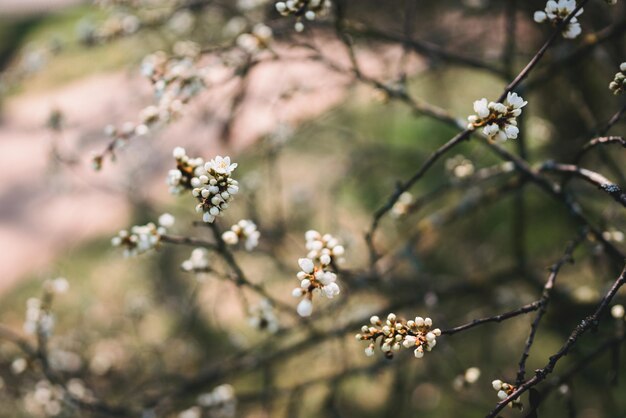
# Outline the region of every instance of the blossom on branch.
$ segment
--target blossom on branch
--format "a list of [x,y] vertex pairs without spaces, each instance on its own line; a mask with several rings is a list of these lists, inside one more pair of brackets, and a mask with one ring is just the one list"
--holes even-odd
[[[536,11],[534,14],[534,22],[541,23],[548,21],[554,26],[558,25],[568,17],[576,8],[576,0],[559,0],[557,1],[551,0],[546,3],[546,8],[542,11]],[[581,26],[576,17],[583,13],[583,9],[581,8],[562,30],[562,36],[567,39],[575,39],[581,32]]]
[[289,0],[285,1],[278,1],[275,5],[276,10],[283,16],[296,16],[296,22],[294,27],[297,32],[302,32],[304,29],[304,25],[302,21],[303,16],[307,20],[313,21],[318,17],[328,14],[331,8],[332,4],[330,0]]
[[300,286],[293,290],[292,295],[302,299],[297,307],[297,313],[303,317],[309,317],[312,313],[312,299],[315,294],[322,294],[331,299],[340,293],[340,289],[336,282],[337,277],[335,273],[329,270],[330,258],[326,255],[317,267],[311,258],[300,258],[298,261],[301,271],[297,274],[297,278],[301,281]]
[[483,133],[491,140],[504,141],[508,139],[516,139],[519,133],[519,129],[517,126],[517,117],[521,115],[522,108],[528,103],[515,93],[509,92],[504,103],[494,102],[490,102],[485,98],[475,101],[473,107],[476,114],[468,116],[468,129],[473,130],[480,127],[483,127]]
[[208,251],[204,248],[195,248],[191,253],[190,258],[184,261],[181,265],[182,270],[189,272],[200,273],[209,271],[209,266]]
[[247,251],[251,251],[258,246],[258,242],[260,237],[260,233],[257,228],[256,224],[250,220],[240,220],[236,225],[231,226],[230,230],[226,231],[222,234],[222,240],[228,245],[237,245],[241,239],[244,243],[244,246]]
[[431,351],[433,347],[437,344],[436,338],[442,334],[439,328],[432,329],[432,321],[430,317],[423,318],[418,316],[413,320],[405,321],[399,318],[391,312],[384,323],[377,315],[370,318],[370,326],[364,325],[361,329],[361,333],[356,334],[356,339],[360,341],[371,341],[364,351],[367,356],[374,356],[374,349],[377,342],[387,358],[393,358],[393,352],[399,351],[402,347],[414,350],[414,356],[421,359],[424,355],[425,351]]
[[[498,379],[492,381],[492,386],[495,391],[497,391],[497,395],[500,400],[504,400],[510,395],[518,388],[508,383],[506,383]],[[508,405],[511,407],[515,407],[521,410],[523,406],[522,402],[518,399],[516,399],[511,401]]]
[[306,255],[309,258],[324,265],[329,265],[334,262],[341,265],[345,260],[343,256],[345,252],[345,248],[340,244],[338,240],[330,234],[321,234],[315,230],[310,230],[305,233],[306,249],[310,252]]
[[239,190],[238,182],[230,177],[231,174],[238,165],[230,162],[230,157],[225,157],[217,156],[216,158],[206,163],[198,176],[193,177],[190,182],[193,187],[192,191],[192,195],[197,198],[199,202],[195,210],[203,213],[203,221],[209,223],[213,223],[216,217],[222,215],[224,211],[228,208],[230,202]]
[[175,219],[172,215],[166,213],[160,216],[158,222],[158,226],[151,222],[145,225],[139,225],[133,226],[130,230],[121,230],[116,236],[112,238],[111,242],[114,247],[124,247],[124,257],[134,256],[148,251],[159,246],[161,241],[161,236],[167,232],[167,229],[173,226]]

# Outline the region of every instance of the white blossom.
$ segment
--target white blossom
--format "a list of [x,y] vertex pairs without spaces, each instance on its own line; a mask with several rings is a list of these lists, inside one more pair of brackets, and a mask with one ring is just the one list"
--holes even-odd
[[168,213],[163,213],[158,219],[158,224],[165,228],[170,228],[174,225],[175,221],[175,220],[174,216]]
[[160,245],[161,236],[167,233],[168,225],[172,226],[175,220],[173,216],[168,214],[164,214],[159,217],[159,227],[151,222],[145,225],[139,225],[133,226],[130,230],[120,230],[116,236],[112,238],[111,242],[114,247],[124,247],[124,257],[135,256],[150,250],[156,248]]
[[208,272],[210,263],[208,256],[208,251],[204,248],[195,248],[191,253],[190,258],[186,260],[181,264],[181,268],[185,271],[190,272]]
[[391,358],[394,351],[398,351],[403,347],[407,349],[412,349],[415,357],[421,359],[424,355],[425,351],[431,351],[437,343],[437,337],[441,335],[441,330],[437,328],[432,329],[432,320],[428,318],[417,317],[413,320],[406,321],[399,319],[395,314],[390,313],[384,322],[377,316],[372,316],[370,319],[371,326],[364,325],[360,333],[356,335],[356,339],[360,341],[371,341],[365,350],[367,356],[373,355],[374,345],[378,343],[386,357]]
[[224,211],[228,208],[230,203],[239,190],[238,182],[229,176],[238,165],[231,162],[229,157],[224,157],[219,156],[206,163],[202,169],[196,171],[190,181],[192,188],[192,194],[199,202],[195,209],[203,214],[203,221],[209,223],[213,223],[216,217],[222,215]]
[[329,265],[334,262],[340,265],[346,261],[343,257],[346,249],[340,244],[339,240],[330,234],[322,234],[315,230],[310,230],[305,233],[305,245],[308,252],[307,257],[316,262],[319,262],[324,265]]
[[482,127],[483,133],[491,140],[505,141],[507,139],[513,139],[517,138],[519,131],[516,118],[521,115],[522,109],[527,103],[523,98],[512,92],[509,92],[504,103],[494,102],[489,102],[484,98],[474,102],[474,110],[477,114],[468,116],[468,129],[472,130]]
[[250,220],[240,220],[237,224],[231,226],[230,230],[226,231],[222,234],[222,240],[228,245],[237,245],[240,239],[244,242],[244,246],[247,251],[251,251],[258,246],[260,234],[255,223]]
[[[533,17],[536,23],[550,22],[553,26],[557,26],[569,16],[577,7],[576,0],[559,0],[557,1],[551,0],[547,2],[544,10],[536,11]],[[582,7],[562,30],[562,35],[564,38],[571,39],[576,38],[582,32],[580,24],[577,19],[577,18],[583,11]]]
[[332,6],[331,0],[288,0],[286,1],[279,1],[275,3],[275,8],[281,15],[286,16],[292,15],[296,17],[296,21],[293,28],[298,32],[302,32],[304,29],[304,23],[301,21],[303,16],[306,20],[313,21],[319,17],[328,14]]
[[[514,393],[517,388],[514,386],[499,379],[497,379],[492,381],[492,385],[493,389],[497,392],[498,399],[503,400],[513,393]],[[511,401],[508,406],[517,408],[521,410],[523,406],[519,398]]]
[[300,316],[305,317],[311,316],[313,308],[311,299],[303,298],[299,303],[297,307],[297,312]]
[[201,185],[196,180],[196,184],[192,184],[193,179],[198,177],[203,174],[204,160],[201,158],[190,158],[186,153],[185,149],[181,147],[176,147],[173,151],[173,155],[176,160],[176,169],[169,170],[166,182],[169,187],[169,191],[171,194],[178,195],[182,193],[186,190],[190,190]]
[[321,294],[331,299],[340,294],[340,286],[336,283],[337,277],[336,273],[331,270],[332,266],[332,257],[343,255],[345,249],[338,244],[337,240],[329,234],[323,235],[316,231],[310,230],[305,233],[306,246],[309,251],[308,257],[298,259],[298,264],[301,270],[296,276],[301,285],[292,291],[292,295],[297,298],[302,298],[297,307],[297,311],[300,316],[311,316],[313,307],[312,302],[313,294]]

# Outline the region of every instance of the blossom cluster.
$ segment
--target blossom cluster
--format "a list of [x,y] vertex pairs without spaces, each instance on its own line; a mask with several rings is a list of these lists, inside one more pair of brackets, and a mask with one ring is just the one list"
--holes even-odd
[[186,190],[191,190],[192,195],[198,200],[196,211],[203,213],[203,222],[211,223],[227,209],[231,200],[239,191],[239,183],[230,176],[237,166],[237,162],[232,164],[229,156],[223,157],[219,156],[205,163],[203,159],[188,157],[184,148],[178,146],[173,152],[177,167],[168,172],[167,183],[172,194],[180,194]]
[[249,324],[255,329],[266,330],[271,333],[276,333],[279,328],[279,322],[271,303],[268,299],[262,299],[259,304],[250,308]]
[[183,411],[178,414],[178,418],[200,418],[206,416],[203,411],[208,410],[208,416],[218,418],[230,418],[236,416],[236,407],[237,403],[233,387],[227,384],[223,384],[215,388],[211,392],[199,395],[197,399],[197,405]]
[[288,0],[284,1],[278,1],[275,5],[276,10],[283,16],[296,16],[296,22],[294,27],[297,32],[301,32],[305,29],[302,20],[303,17],[308,20],[314,20],[318,17],[326,15],[330,11],[332,4],[330,0]]
[[210,268],[209,265],[208,251],[204,248],[196,248],[192,250],[189,259],[185,260],[181,265],[182,270],[189,272],[199,273],[204,272],[208,272]]
[[231,164],[230,157],[224,157],[218,156],[205,164],[199,175],[191,178],[190,183],[193,188],[191,193],[199,202],[195,210],[203,213],[203,222],[212,223],[216,217],[222,215],[223,211],[227,209],[232,199],[239,192],[239,186],[237,181],[231,178],[231,174],[237,166],[237,162]]
[[343,256],[345,252],[345,248],[340,243],[338,239],[329,234],[321,234],[315,230],[310,230],[305,233],[306,249],[309,251],[306,257],[327,266],[333,263],[342,264],[345,260]]
[[609,89],[616,95],[623,93],[626,89],[626,61],[620,64],[619,70],[615,75],[613,81],[609,85]]
[[237,37],[236,42],[239,47],[250,54],[255,53],[268,48],[273,36],[272,29],[265,24],[259,23],[253,27],[250,33],[242,33]]
[[130,230],[120,230],[116,236],[112,238],[111,243],[114,247],[124,247],[124,256],[128,257],[137,255],[158,247],[160,243],[162,235],[166,234],[168,228],[173,226],[175,219],[172,215],[165,213],[160,216],[158,220],[158,226],[151,222],[145,225],[139,225],[133,226]]
[[[534,19],[537,23],[550,22],[553,26],[557,26],[569,16],[577,7],[576,0],[559,0],[557,1],[551,0],[547,2],[544,10],[536,11],[534,14]],[[583,11],[582,7],[562,30],[562,37],[569,39],[574,39],[580,34],[582,30],[577,18]]]
[[255,223],[250,220],[240,220],[238,223],[231,226],[230,230],[226,231],[222,234],[222,240],[228,245],[237,245],[240,240],[244,242],[244,246],[247,251],[251,251],[258,246],[260,234]]
[[425,351],[431,351],[433,347],[437,344],[436,338],[441,335],[441,330],[437,328],[432,329],[432,319],[427,317],[425,318],[419,316],[412,320],[405,321],[398,318],[394,313],[390,313],[384,322],[377,316],[370,317],[370,326],[364,325],[361,329],[361,333],[356,334],[356,339],[360,341],[370,341],[369,345],[365,348],[365,353],[368,357],[374,355],[374,351],[377,340],[382,352],[389,358],[393,358],[393,352],[399,351],[402,347],[414,350],[414,356],[417,358],[422,358]]
[[297,261],[301,269],[296,276],[300,281],[300,287],[295,288],[292,292],[293,297],[302,298],[297,307],[297,313],[303,317],[307,317],[311,315],[313,310],[312,299],[315,294],[322,294],[329,298],[333,298],[340,293],[340,289],[336,282],[337,277],[335,273],[329,270],[331,260],[330,256],[326,254],[321,256],[317,266],[311,258],[301,258]]
[[491,140],[505,141],[507,139],[513,139],[517,138],[519,131],[516,118],[522,114],[522,108],[528,103],[515,93],[509,92],[504,103],[496,102],[490,102],[485,98],[475,101],[473,105],[476,114],[468,116],[468,129],[473,130],[480,127],[483,127],[483,133]]
[[[497,391],[497,395],[500,400],[504,400],[510,395],[518,388],[508,383],[506,383],[498,379],[492,381],[492,386],[495,391]],[[522,404],[519,399],[515,399],[509,403],[509,407],[514,407],[522,409]]]

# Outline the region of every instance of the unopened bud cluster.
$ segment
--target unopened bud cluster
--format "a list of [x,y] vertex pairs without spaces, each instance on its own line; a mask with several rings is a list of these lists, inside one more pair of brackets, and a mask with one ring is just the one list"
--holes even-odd
[[[536,11],[534,14],[534,19],[536,23],[550,22],[554,27],[560,24],[577,8],[576,0],[559,0],[557,1],[551,0],[547,2],[544,10]],[[577,19],[578,16],[583,13],[583,9],[581,8],[562,30],[562,36],[567,39],[575,39],[581,32],[581,26]]]
[[336,282],[337,277],[334,272],[330,271],[330,256],[326,255],[321,257],[317,266],[311,258],[301,258],[297,261],[301,269],[296,276],[300,281],[300,287],[295,288],[292,292],[293,297],[302,298],[297,307],[297,313],[303,317],[311,316],[313,308],[312,301],[314,295],[321,294],[329,298],[333,298],[340,293],[340,289]]
[[166,213],[160,216],[158,222],[158,226],[151,222],[145,225],[138,225],[134,226],[129,230],[121,230],[116,236],[112,238],[111,242],[114,247],[124,247],[124,257],[136,256],[159,246],[161,240],[161,236],[167,233],[167,229],[173,226],[175,219],[172,215]]
[[184,148],[178,147],[173,150],[173,155],[176,160],[177,168],[169,171],[167,181],[171,193],[178,194],[190,189],[192,194],[199,202],[196,206],[196,211],[203,213],[203,222],[211,223],[227,209],[232,199],[239,191],[239,183],[230,176],[237,166],[237,163],[231,163],[230,157],[224,157],[218,156],[206,163],[200,158],[193,159],[188,157]]
[[620,71],[615,74],[613,81],[609,85],[609,89],[616,95],[623,93],[626,89],[626,62],[620,63]]
[[243,33],[238,36],[236,40],[238,46],[250,54],[258,52],[268,48],[273,36],[272,29],[265,24],[259,23],[253,27],[251,33]]
[[247,251],[251,251],[258,246],[260,234],[255,223],[250,220],[240,220],[237,224],[231,226],[230,230],[226,231],[222,234],[222,240],[228,245],[237,245],[240,241],[244,241],[244,246]]
[[200,273],[206,272],[210,271],[209,263],[208,252],[205,248],[196,248],[190,253],[190,258],[184,261],[181,265],[182,270],[189,272]]
[[329,234],[321,234],[315,230],[310,230],[305,233],[306,249],[309,251],[306,257],[324,265],[329,265],[333,263],[341,264],[345,262],[343,256],[345,253],[345,249],[336,238]]
[[423,318],[418,316],[413,320],[404,321],[398,318],[391,312],[383,322],[377,315],[370,318],[370,325],[364,325],[361,329],[361,333],[356,334],[356,339],[360,341],[370,341],[369,345],[365,349],[366,356],[373,356],[376,344],[380,346],[381,351],[389,358],[393,358],[393,353],[399,351],[402,347],[413,350],[415,358],[423,358],[425,351],[431,351],[437,343],[436,338],[441,335],[441,330],[437,328],[432,329],[432,321],[430,317]]
[[[517,388],[509,383],[506,383],[498,379],[492,381],[492,386],[495,391],[497,391],[497,395],[500,400],[504,400],[513,393],[514,393]],[[519,399],[516,399],[511,401],[508,405],[511,407],[515,407],[521,410],[523,405]]]
[[284,16],[296,16],[296,22],[294,27],[297,32],[302,32],[304,29],[303,18],[311,21],[321,16],[327,15],[331,8],[332,4],[330,0],[289,0],[285,1],[278,1],[275,5],[277,11]]
[[266,330],[271,333],[276,333],[279,328],[279,322],[270,301],[267,299],[262,299],[259,304],[250,308],[249,324],[255,329]]
[[468,129],[472,130],[482,127],[485,135],[491,140],[503,141],[517,138],[519,131],[516,118],[522,114],[522,108],[528,103],[515,93],[508,92],[504,103],[494,102],[490,102],[485,98],[475,101],[473,106],[476,114],[468,116]]

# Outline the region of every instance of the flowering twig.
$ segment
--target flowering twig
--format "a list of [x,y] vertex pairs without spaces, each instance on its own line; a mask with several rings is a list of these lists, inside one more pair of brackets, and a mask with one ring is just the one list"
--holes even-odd
[[577,342],[580,337],[593,328],[597,327],[601,316],[617,292],[626,282],[626,267],[615,281],[610,289],[598,305],[594,313],[582,320],[570,334],[566,342],[557,353],[550,357],[549,362],[542,368],[535,371],[535,375],[521,385],[512,393],[496,405],[486,416],[486,418],[495,418],[500,411],[508,404],[530,389],[544,380],[553,371],[560,359],[568,354],[571,349]]

